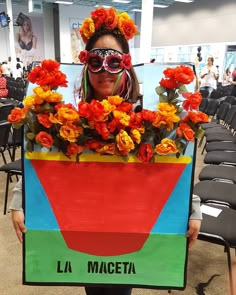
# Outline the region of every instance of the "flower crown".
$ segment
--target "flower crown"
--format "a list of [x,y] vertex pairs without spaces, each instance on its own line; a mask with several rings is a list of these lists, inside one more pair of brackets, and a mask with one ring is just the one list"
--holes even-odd
[[80,34],[85,44],[86,44],[89,39],[98,31],[103,30],[109,30],[119,34],[123,35],[126,40],[129,40],[133,38],[133,36],[138,34],[137,27],[134,22],[130,17],[128,13],[124,12],[119,12],[114,8],[112,7],[108,9],[102,8],[98,8],[91,12],[91,17],[84,20],[81,27],[79,29]]

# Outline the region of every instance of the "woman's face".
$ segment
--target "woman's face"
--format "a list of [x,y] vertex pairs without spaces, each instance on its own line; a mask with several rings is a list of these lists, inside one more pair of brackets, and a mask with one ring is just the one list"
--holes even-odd
[[[94,99],[101,100],[111,95],[116,95],[118,94],[122,84],[122,79],[120,79],[117,85],[115,90],[113,89],[120,74],[112,74],[107,72],[103,70],[103,71],[97,73],[93,73],[89,71],[88,72],[90,84],[92,85],[94,93]],[[92,49],[95,48],[109,48],[117,50],[123,53],[123,51],[120,45],[114,37],[110,35],[105,35],[101,37],[95,42],[95,43]]]
[[207,61],[208,65],[213,65],[212,59],[210,58],[209,57]]
[[22,25],[24,31],[26,32],[30,31],[30,26],[28,22],[26,21],[24,21],[23,23],[23,27]]

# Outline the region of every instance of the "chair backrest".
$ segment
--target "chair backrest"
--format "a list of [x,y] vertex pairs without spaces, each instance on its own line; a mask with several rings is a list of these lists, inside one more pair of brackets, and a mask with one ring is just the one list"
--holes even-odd
[[207,106],[208,102],[208,98],[204,97],[203,97],[201,102],[199,106],[199,110],[202,112],[205,112],[205,110]]
[[227,114],[224,121],[225,121],[226,125],[231,126],[232,121],[236,113],[236,105],[235,105],[231,106],[231,107],[227,113]]
[[14,108],[14,105],[12,104],[5,104],[1,106],[0,109],[0,121],[4,121],[7,120],[8,116],[13,108]]
[[203,98],[207,98],[209,95],[209,91],[204,89],[200,89],[200,91],[199,91],[201,94]]
[[208,99],[208,103],[206,108],[204,112],[209,116],[214,116],[216,113],[220,105],[220,101],[215,99]]
[[231,106],[231,104],[226,102],[222,102],[224,103],[220,104],[219,108],[218,108],[216,116],[218,120],[224,120]]
[[236,97],[232,96],[226,96],[224,102],[227,102],[233,105],[236,104]]
[[213,90],[210,95],[210,98],[217,99],[223,96],[223,93],[221,91],[217,90]]
[[9,135],[11,127],[11,123],[7,121],[4,121],[0,122],[0,148],[1,152],[5,150],[7,147]]

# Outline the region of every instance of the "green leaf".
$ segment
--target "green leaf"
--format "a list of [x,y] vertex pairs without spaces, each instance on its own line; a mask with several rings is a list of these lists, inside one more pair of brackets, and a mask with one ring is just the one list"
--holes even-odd
[[155,88],[157,94],[159,95],[163,94],[166,90],[164,87],[160,86],[159,86]]
[[159,97],[159,101],[162,102],[168,102],[168,97],[166,95],[160,94]]
[[182,83],[179,87],[179,93],[182,93],[187,92],[187,89],[185,85],[183,84]]
[[26,133],[26,138],[31,141],[34,140],[35,136],[35,133],[31,132],[27,132],[29,133]]

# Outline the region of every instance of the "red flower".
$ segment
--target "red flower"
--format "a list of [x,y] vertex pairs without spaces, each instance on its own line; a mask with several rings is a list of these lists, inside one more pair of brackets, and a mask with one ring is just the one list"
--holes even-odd
[[91,12],[91,17],[94,21],[95,25],[95,29],[97,30],[100,29],[103,24],[104,24],[107,17],[107,13],[106,9],[102,8],[99,8]]
[[104,140],[107,140],[109,138],[110,134],[110,133],[108,129],[106,124],[104,123],[96,123],[95,126],[96,131],[101,135]]
[[78,145],[75,143],[70,143],[67,148],[67,150],[66,155],[70,157],[71,156],[76,155],[82,153],[83,149],[83,147]]
[[176,81],[182,84],[190,84],[194,79],[194,73],[192,69],[188,66],[184,66],[182,65],[175,68],[175,77]]
[[49,115],[45,114],[41,114],[43,113],[39,114],[38,113],[37,118],[40,124],[47,128],[50,128],[52,125],[52,123],[49,119]]
[[113,30],[117,25],[118,22],[117,21],[115,10],[115,9],[111,7],[111,9],[110,7],[107,11],[107,17],[105,21],[106,28],[109,30]]
[[88,61],[90,54],[87,50],[84,50],[80,52],[78,57],[81,63],[86,64]]
[[173,88],[177,88],[178,86],[177,82],[173,79],[172,78],[168,79],[164,79],[162,78],[161,82],[160,80],[160,85],[165,88],[171,89]]
[[95,150],[101,148],[102,146],[102,144],[98,141],[94,140],[90,140],[84,143],[86,144],[84,145],[86,148]]
[[197,110],[202,100],[202,97],[200,92],[191,93],[187,92],[184,93],[182,93],[182,96],[187,99],[183,102],[183,104],[182,105],[184,109],[188,111],[189,110]]
[[138,159],[143,162],[149,162],[150,160],[153,156],[153,149],[151,145],[152,144],[144,143],[146,144],[142,144],[139,149],[138,154]]
[[48,148],[48,149],[52,147],[54,141],[51,135],[46,132],[42,131],[38,133],[35,138],[36,142],[40,144],[42,146]]
[[125,54],[125,52],[122,56],[121,66],[125,68],[126,69],[130,69],[132,65],[131,60],[131,55],[129,54]]

